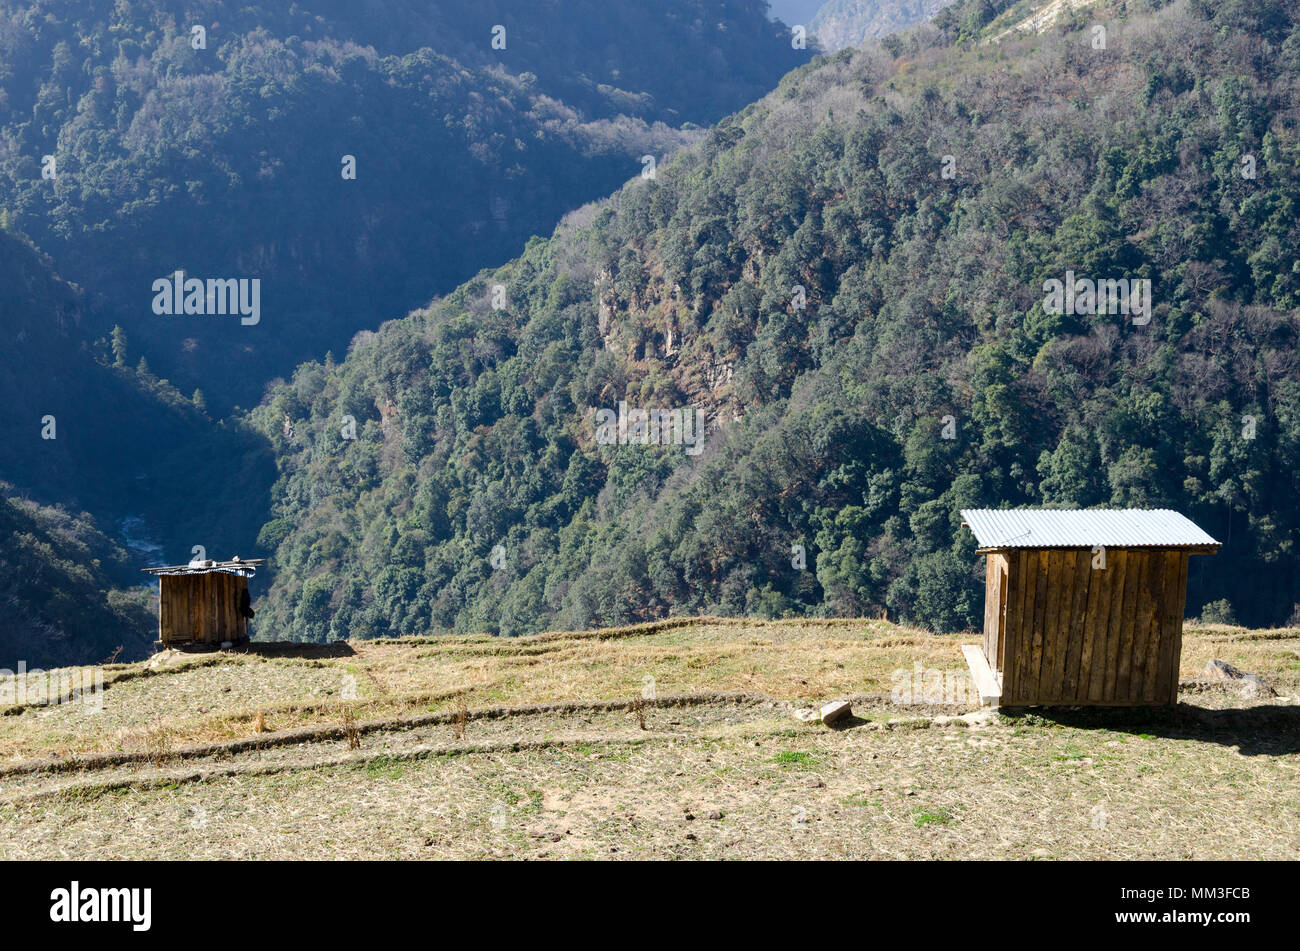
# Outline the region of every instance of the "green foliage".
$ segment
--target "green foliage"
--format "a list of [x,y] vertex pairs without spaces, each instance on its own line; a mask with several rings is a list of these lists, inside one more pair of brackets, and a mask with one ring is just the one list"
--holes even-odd
[[812,767],[818,763],[819,758],[816,754],[804,751],[781,751],[768,761],[784,766]]
[[1237,625],[1236,613],[1228,599],[1219,599],[1203,605],[1200,615],[1200,622],[1209,624]]
[[88,515],[42,506],[15,495],[12,485],[0,483],[0,587],[5,593],[5,616],[0,639],[0,666],[12,671],[21,660],[31,668],[104,661],[121,648],[120,659],[134,659],[146,654],[154,632],[153,598],[124,552],[99,530]]
[[[107,305],[96,334],[118,322],[156,371],[189,391],[200,385],[221,414],[256,401],[267,381],[330,349],[341,351],[356,332],[450,290],[487,261],[506,260],[577,204],[607,194],[640,171],[641,154],[662,155],[695,136],[681,127],[714,121],[768,91],[785,71],[808,60],[765,15],[762,0],[663,0],[654,4],[600,0],[406,3],[240,4],[162,0],[94,0],[69,6],[28,0],[0,0],[0,230],[18,229],[52,257],[61,276],[99,294]],[[264,321],[252,328],[221,320],[159,318],[149,312],[151,282],[178,269],[198,278],[261,278]],[[206,24],[207,49],[193,50],[188,26]],[[491,49],[492,27],[508,23],[507,50]],[[42,178],[41,158],[56,157],[58,178]],[[356,158],[356,179],[343,179],[343,157]]]
[[[273,551],[299,522],[268,513],[275,470],[264,440],[245,429],[238,404],[256,404],[267,382],[326,350],[342,352],[357,331],[456,287],[486,261],[506,260],[578,203],[607,193],[639,172],[641,154],[663,155],[700,135],[695,129],[750,102],[812,53],[794,50],[759,0],[670,0],[656,4],[575,0],[559,5],[525,0],[246,6],[173,0],[91,0],[71,6],[35,0],[0,0],[0,317],[9,337],[0,380],[0,476],[41,498],[92,512],[107,532],[139,518],[146,536],[132,552],[137,564],[186,560],[197,543],[221,558],[259,546]],[[508,320],[486,335],[469,315],[445,347],[467,349],[425,386],[407,388],[409,347],[377,366],[403,422],[398,457],[419,464],[454,424],[445,399],[434,414],[421,409],[453,391],[469,425],[514,427],[477,449],[488,454],[541,449],[525,368],[563,390],[568,353],[557,347],[479,372],[515,346]],[[401,523],[382,532],[403,555],[382,581],[330,574],[358,530],[357,512],[317,533],[294,568],[319,577],[308,598],[296,592],[291,608],[302,637],[417,629],[448,615],[449,603],[405,605],[413,573],[446,569],[410,552],[423,531],[441,539],[450,523],[448,486],[421,478],[416,508],[385,509]],[[380,445],[388,430],[357,380],[319,402],[340,401],[322,442],[349,451],[324,481],[280,502],[313,507],[341,487],[377,487],[395,458]],[[229,320],[161,318],[150,313],[151,281],[180,268],[191,276],[262,278],[263,323],[247,328]],[[542,583],[536,575],[502,596],[504,629],[520,631],[534,622]],[[482,501],[472,511],[476,531],[506,525],[526,508],[495,513]],[[550,462],[579,493],[595,482],[592,472],[561,457]],[[508,50],[491,49],[492,25],[509,23]],[[493,484],[513,492],[521,473],[501,470]],[[58,439],[40,440],[40,420],[57,418]],[[207,49],[193,49],[189,29],[207,25]],[[345,443],[344,414],[360,419],[356,442]],[[551,290],[561,308],[582,282]],[[344,155],[357,158],[355,181],[342,176]],[[57,178],[41,176],[46,154],[57,159]],[[335,370],[330,356],[316,379]]]
[[126,367],[128,349],[126,334],[120,325],[114,325],[110,335],[113,360],[114,367]]
[[913,824],[919,828],[929,825],[946,825],[954,821],[954,816],[951,810],[946,808],[940,808],[933,810],[916,810],[913,814]]
[[[979,562],[957,509],[976,505],[1167,506],[1186,512],[1227,544],[1210,570],[1192,571],[1189,610],[1231,594],[1248,624],[1283,620],[1292,607],[1300,510],[1300,372],[1293,359],[1299,274],[1282,249],[1300,246],[1298,109],[1297,3],[1272,6],[1269,22],[1287,41],[1268,47],[1218,41],[1243,14],[1169,8],[1127,19],[1146,39],[1089,61],[1081,31],[1001,50],[958,41],[991,12],[957,8],[944,29],[905,38],[929,65],[924,76],[871,45],[790,74],[775,94],[721,124],[660,168],[655,182],[634,181],[498,270],[483,273],[425,311],[359,339],[342,363],[304,366],[249,417],[276,450],[281,473],[264,539],[275,546],[276,579],[263,607],[269,628],[296,638],[441,630],[515,632],[628,622],[673,613],[857,615],[880,613],[947,632],[978,624],[983,597]],[[693,458],[676,446],[596,446],[592,414],[625,399],[632,407],[704,406],[710,425],[705,453]],[[1070,270],[1100,278],[1151,278],[1156,306],[1149,325],[1118,315],[1045,315],[1042,282]],[[1100,97],[1125,105],[1124,123],[1077,105]],[[1150,63],[1181,64],[1144,96]],[[487,303],[491,283],[510,288],[504,311]],[[1238,174],[1244,150],[1260,162],[1256,180]],[[941,155],[957,156],[957,179],[939,177]],[[337,438],[344,414],[357,418],[356,440]],[[792,304],[793,285],[806,289],[806,307]],[[1047,91],[1037,77],[1062,77]]]

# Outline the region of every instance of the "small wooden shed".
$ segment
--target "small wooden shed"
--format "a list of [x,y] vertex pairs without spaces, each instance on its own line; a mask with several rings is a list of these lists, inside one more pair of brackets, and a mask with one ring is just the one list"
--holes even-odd
[[227,643],[234,645],[248,641],[248,622],[252,617],[248,581],[264,563],[264,559],[242,560],[236,557],[228,561],[198,561],[185,565],[142,569],[159,578],[159,643],[164,648],[217,648]]
[[975,535],[978,553],[987,555],[984,646],[964,648],[983,701],[1003,705],[1165,705],[1177,703],[1181,639],[1190,555],[1216,553],[1220,544],[1182,514],[1168,510],[977,510],[962,510],[963,523]]

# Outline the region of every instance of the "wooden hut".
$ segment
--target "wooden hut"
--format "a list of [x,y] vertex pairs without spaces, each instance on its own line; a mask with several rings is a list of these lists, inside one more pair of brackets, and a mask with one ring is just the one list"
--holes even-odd
[[1183,515],[1169,510],[979,510],[960,512],[987,561],[984,646],[964,648],[983,701],[995,705],[1163,705],[1176,703],[1189,555],[1216,553],[1220,544]]
[[248,642],[248,622],[252,617],[248,581],[265,562],[261,559],[243,560],[236,557],[229,561],[198,561],[185,565],[143,569],[159,578],[159,642],[162,648],[209,649]]

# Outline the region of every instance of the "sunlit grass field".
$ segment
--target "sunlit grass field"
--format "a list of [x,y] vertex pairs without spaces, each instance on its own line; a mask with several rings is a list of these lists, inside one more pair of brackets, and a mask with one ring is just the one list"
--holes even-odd
[[[256,645],[249,653],[159,654],[146,663],[105,667],[101,710],[82,702],[8,707],[0,736],[0,854],[6,858],[812,858],[1300,858],[1300,631],[1190,626],[1185,632],[1177,709],[982,711],[966,696],[918,696],[899,689],[926,676],[958,683],[966,674],[960,646],[978,637],[942,637],[876,620],[762,622],[701,618],[586,632],[559,632],[514,639],[479,636],[369,641],[327,645]],[[1278,696],[1247,697],[1234,685],[1198,679],[1211,657],[1265,677]],[[795,716],[828,700],[852,698],[855,717],[835,729]]]

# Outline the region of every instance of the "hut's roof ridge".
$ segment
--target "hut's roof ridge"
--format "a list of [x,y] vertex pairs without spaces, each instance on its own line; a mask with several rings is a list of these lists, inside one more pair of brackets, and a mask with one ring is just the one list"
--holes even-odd
[[185,565],[152,567],[141,569],[145,572],[161,576],[198,575],[213,573],[231,574],[246,577],[253,577],[257,568],[265,565],[265,559],[241,559],[236,557],[226,561],[205,560],[192,562]]
[[1159,547],[1182,548],[1219,546],[1219,542],[1181,513],[1167,509],[1017,509],[962,509],[961,516],[974,535],[980,548],[1068,548],[1101,546],[1110,547]]

